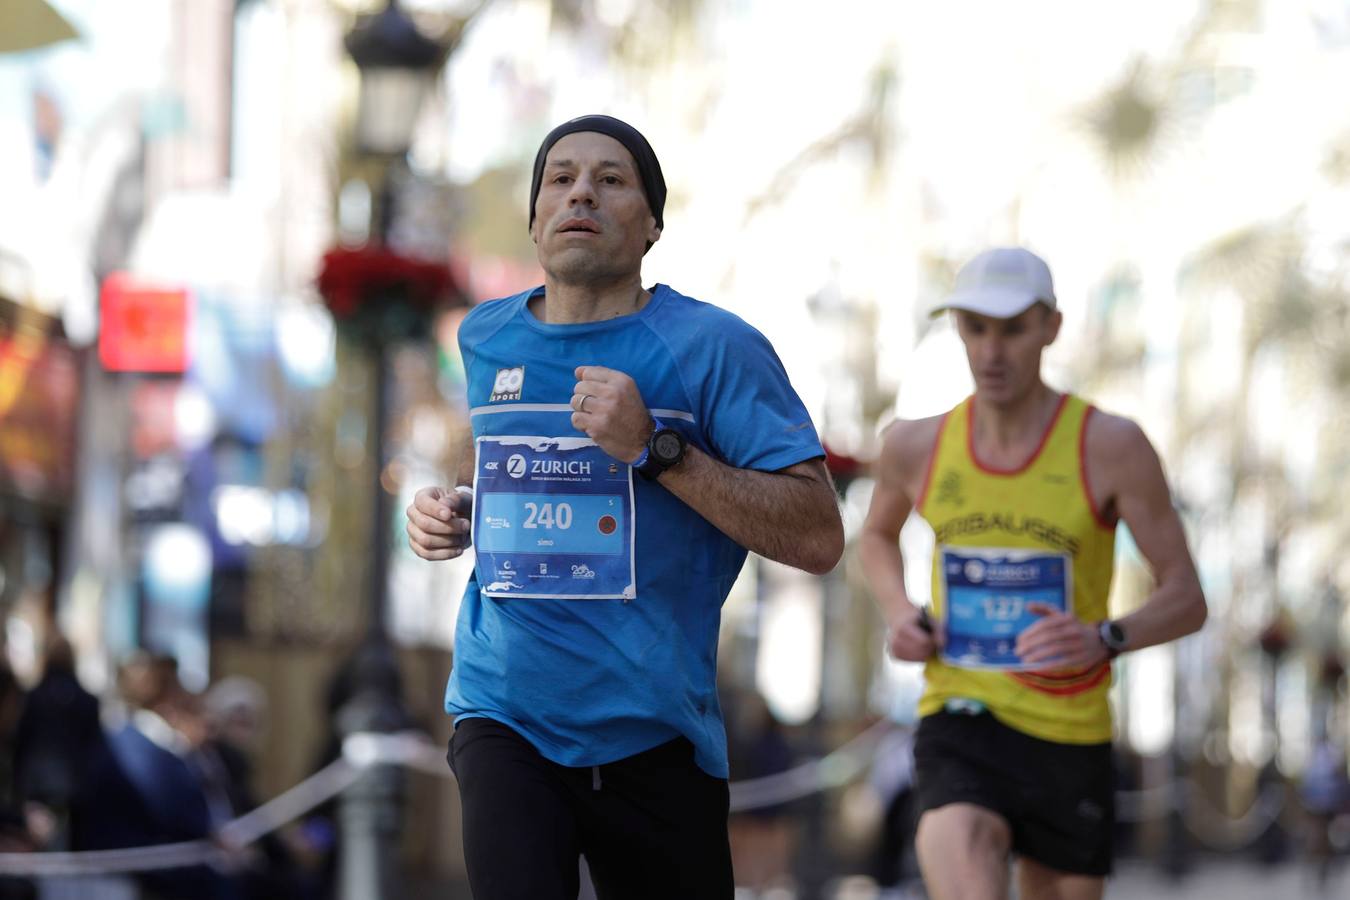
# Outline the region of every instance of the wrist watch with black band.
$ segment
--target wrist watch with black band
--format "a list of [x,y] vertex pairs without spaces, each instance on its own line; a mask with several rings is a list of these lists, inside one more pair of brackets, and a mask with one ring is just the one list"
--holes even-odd
[[1127,649],[1127,636],[1125,631],[1119,623],[1109,619],[1101,621],[1098,625],[1098,635],[1108,654],[1108,658],[1114,659]]
[[653,480],[664,472],[678,464],[684,458],[687,448],[687,442],[679,432],[667,426],[658,419],[653,419],[655,428],[641,454],[632,464],[633,468],[646,479]]

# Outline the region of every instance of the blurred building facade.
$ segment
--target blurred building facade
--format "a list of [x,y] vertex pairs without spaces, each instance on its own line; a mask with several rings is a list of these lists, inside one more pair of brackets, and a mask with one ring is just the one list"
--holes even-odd
[[[342,658],[363,635],[371,603],[367,590],[372,492],[351,487],[373,483],[370,360],[339,340],[313,286],[321,255],[337,241],[340,179],[355,99],[356,73],[341,44],[355,10],[315,0],[148,1],[128,11],[74,0],[59,5],[80,33],[77,41],[0,61],[0,118],[7,137],[0,179],[9,215],[0,230],[0,318],[0,382],[4,385],[0,536],[8,656],[21,668],[56,628],[74,641],[86,685],[109,695],[116,667],[138,647],[174,656],[186,687],[198,691],[225,674],[251,675],[266,686],[273,717],[258,764],[258,794],[268,797],[299,781],[321,762],[333,725],[329,702]],[[389,614],[400,626],[410,707],[427,731],[444,735],[439,693],[449,664],[450,574],[429,569]],[[446,438],[456,422],[433,347],[409,347],[394,358],[395,410],[388,428],[400,453],[424,480],[443,467]],[[414,796],[408,858],[427,872],[456,873],[451,785],[431,778]],[[444,256],[450,251],[443,221],[423,223],[410,214],[400,233]]]

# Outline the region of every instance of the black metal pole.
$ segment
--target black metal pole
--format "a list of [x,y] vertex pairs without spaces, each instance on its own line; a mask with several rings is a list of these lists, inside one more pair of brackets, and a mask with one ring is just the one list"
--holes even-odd
[[373,397],[371,414],[374,499],[372,537],[372,560],[370,570],[368,640],[387,641],[386,621],[388,575],[391,537],[390,530],[391,507],[390,496],[383,483],[385,467],[385,432],[388,402],[388,373],[387,344],[382,340],[377,340],[372,351],[374,372]]
[[[378,329],[368,337],[372,351],[374,370],[371,418],[374,492],[368,622],[365,640],[352,661],[353,697],[339,711],[340,733],[389,732],[408,727],[409,720],[402,703],[397,653],[389,638],[386,626],[388,578],[394,533],[392,500],[384,484],[386,446],[385,437],[390,387],[388,356],[390,336]],[[403,772],[392,764],[373,765],[362,780],[342,795],[341,900],[376,900],[401,896],[395,863],[396,835],[403,808]],[[350,56],[364,75],[377,69],[430,76],[443,63],[447,48],[421,34],[412,19],[401,11],[396,0],[389,0],[384,11],[360,19],[343,40]],[[406,155],[407,146],[364,148],[386,156],[371,228],[373,243],[387,247],[395,219],[395,169]]]
[[[353,693],[339,712],[338,730],[345,737],[362,732],[391,733],[407,726],[407,717],[401,699],[401,681],[396,650],[389,639],[386,624],[388,575],[392,536],[392,503],[383,481],[386,464],[385,432],[389,402],[388,341],[384,334],[368,335],[374,363],[370,425],[374,499],[372,514],[372,554],[368,588],[369,614],[365,638],[351,661]],[[360,780],[342,795],[339,815],[342,843],[340,852],[339,879],[341,900],[379,900],[400,896],[396,858],[398,826],[402,818],[404,775],[394,764],[382,763],[371,766]],[[382,179],[374,232],[381,247],[386,243],[394,214],[388,166]]]

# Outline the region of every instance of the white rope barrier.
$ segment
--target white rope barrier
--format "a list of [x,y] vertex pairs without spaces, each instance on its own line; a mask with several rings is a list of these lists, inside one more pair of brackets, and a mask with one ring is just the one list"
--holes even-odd
[[344,751],[344,757],[338,759],[275,798],[225,824],[218,831],[220,842],[230,848],[242,848],[289,822],[298,818],[344,791],[361,777],[366,767],[349,761]]
[[1191,835],[1212,850],[1230,852],[1250,846],[1274,824],[1283,811],[1288,795],[1287,787],[1277,782],[1264,785],[1252,805],[1239,818],[1231,818],[1213,809],[1197,785],[1186,783],[1188,802],[1182,805],[1183,821]]
[[0,853],[0,875],[41,877],[116,874],[209,865],[227,868],[234,853],[341,793],[357,781],[372,765],[406,763],[411,744],[426,745],[425,741],[407,734],[359,734],[349,737],[343,746],[343,756],[268,802],[222,825],[213,839],[131,848],[91,851],[66,851],[27,853]]
[[126,849],[69,852],[15,853],[0,853],[0,875],[39,877],[104,875],[178,868],[219,862],[220,850],[208,840],[187,842]]
[[882,737],[892,726],[887,720],[881,720],[822,758],[806,762],[786,771],[763,777],[730,784],[730,812],[737,812],[785,803],[824,790],[845,784],[857,777],[873,759],[877,745]]
[[1251,805],[1242,815],[1235,818],[1215,809],[1202,789],[1196,783],[1171,781],[1161,785],[1137,791],[1121,791],[1116,794],[1116,819],[1123,822],[1138,822],[1158,819],[1175,811],[1181,811],[1183,824],[1191,835],[1208,849],[1221,852],[1232,852],[1251,846],[1276,823],[1286,807],[1289,791],[1283,784],[1273,783],[1265,785]]
[[[227,869],[242,849],[344,792],[376,765],[395,765],[443,778],[453,777],[443,750],[415,731],[395,734],[357,733],[344,740],[341,757],[273,799],[223,825],[211,839],[113,850],[23,853],[0,853],[0,876],[42,877],[104,875],[208,865]],[[1133,822],[1156,819],[1180,807],[1187,830],[1212,849],[1232,851],[1252,844],[1279,818],[1288,796],[1282,784],[1265,785],[1254,804],[1235,820],[1213,810],[1198,785],[1170,782],[1142,790],[1117,793],[1117,819]],[[730,811],[737,812],[781,804],[847,784],[859,776],[874,759],[880,740],[893,726],[883,719],[824,756],[769,776],[732,783],[730,787]]]

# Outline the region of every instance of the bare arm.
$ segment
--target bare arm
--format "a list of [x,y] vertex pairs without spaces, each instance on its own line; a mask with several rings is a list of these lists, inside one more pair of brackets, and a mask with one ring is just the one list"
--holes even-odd
[[1197,631],[1207,619],[1207,606],[1179,516],[1172,503],[1160,460],[1144,433],[1132,421],[1104,416],[1098,439],[1118,434],[1108,453],[1092,455],[1094,440],[1089,424],[1089,461],[1105,458],[1104,474],[1113,490],[1116,508],[1153,573],[1157,585],[1143,605],[1120,621],[1127,635],[1130,651],[1171,641]]
[[767,558],[820,575],[832,570],[842,555],[844,542],[843,530],[836,497],[822,460],[809,460],[775,472],[733,468],[690,446],[682,463],[659,476],[659,483],[740,545]]
[[[1133,421],[1095,412],[1088,424],[1086,448],[1089,477],[1105,502],[1099,505],[1114,511],[1127,526],[1154,575],[1156,587],[1141,607],[1119,621],[1125,631],[1128,651],[1176,640],[1201,628],[1207,616],[1207,607],[1181,523],[1172,502],[1160,460],[1144,433]],[[1051,662],[1070,668],[1097,664],[1107,655],[1093,623],[1084,623],[1069,615],[1055,613],[1028,629],[1018,640],[1018,651],[1028,663]]]
[[905,587],[903,558],[899,546],[900,533],[915,504],[940,420],[929,419],[915,422],[899,421],[889,427],[884,437],[871,501],[859,540],[859,554],[866,580],[887,625],[887,648],[898,659],[923,661],[934,653],[936,646],[933,635],[920,626],[920,611],[909,598]]
[[[740,545],[763,556],[819,575],[832,569],[843,553],[843,529],[837,501],[822,461],[806,461],[773,473],[731,467],[690,446],[682,462],[661,475],[658,482]],[[574,411],[571,422],[614,458],[631,463],[640,456],[653,429],[653,421],[632,378],[625,373],[597,366],[582,366],[576,370],[578,381],[571,403]]]

